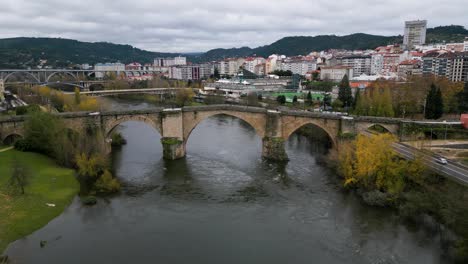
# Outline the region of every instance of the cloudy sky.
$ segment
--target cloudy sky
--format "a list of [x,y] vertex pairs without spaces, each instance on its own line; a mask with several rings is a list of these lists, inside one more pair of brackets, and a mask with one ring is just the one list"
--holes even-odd
[[213,48],[226,48],[246,46],[254,47],[269,44],[285,36],[331,34],[341,35],[359,32],[384,35],[402,34],[404,21],[415,19],[427,19],[429,27],[454,24],[468,26],[468,9],[467,0],[452,0],[448,3],[440,0],[254,0],[132,0],[76,0],[72,1],[60,0],[0,0],[0,38],[25,36],[32,37],[58,37],[75,39],[83,41],[104,41],[131,45],[152,51],[183,52],[206,51]]

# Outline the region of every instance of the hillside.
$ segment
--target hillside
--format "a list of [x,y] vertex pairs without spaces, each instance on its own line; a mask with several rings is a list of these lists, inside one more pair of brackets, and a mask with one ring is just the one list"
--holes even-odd
[[427,30],[426,38],[426,42],[429,43],[437,43],[448,42],[446,43],[455,42],[463,42],[464,38],[468,35],[468,30],[463,27],[463,26],[452,25],[450,26],[441,26],[433,28],[431,28]]
[[0,68],[20,68],[33,67],[39,64],[39,60],[44,59],[48,61],[47,65],[55,67],[66,67],[75,64],[79,64],[86,63],[93,64],[101,62],[115,62],[120,61],[124,63],[129,63],[135,61],[142,63],[151,63],[155,57],[162,56],[173,56],[178,54],[163,53],[151,52],[135,48],[129,45],[123,45],[101,42],[96,43],[82,42],[74,40],[50,38],[11,38],[9,39],[0,39]]
[[[180,54],[151,52],[135,48],[129,45],[122,45],[102,42],[92,43],[66,39],[46,38],[11,38],[9,39],[0,39],[0,68],[21,68],[34,67],[39,64],[39,59],[47,60],[47,65],[54,67],[66,67],[86,63],[93,65],[100,62],[118,62],[128,63],[136,61],[142,63],[151,63],[155,57],[166,56],[175,56]],[[295,36],[283,38],[269,45],[253,48],[246,47],[226,49],[214,49],[204,53],[197,53],[187,54],[188,60],[194,62],[204,62],[224,59],[230,57],[242,57],[254,55],[266,57],[275,53],[290,56],[307,54],[311,52],[332,49],[373,49],[378,46],[402,42],[402,36],[382,36],[357,33],[344,36],[329,35],[309,36]],[[468,35],[468,31],[462,26],[450,25],[452,26],[443,26],[427,29],[427,42],[460,42]]]

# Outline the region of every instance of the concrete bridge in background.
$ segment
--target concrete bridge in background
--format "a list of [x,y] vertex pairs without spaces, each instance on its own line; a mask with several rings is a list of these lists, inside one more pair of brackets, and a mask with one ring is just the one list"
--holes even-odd
[[[253,107],[226,105],[186,107],[177,109],[168,109],[160,108],[148,110],[120,111],[95,113],[83,112],[57,114],[62,117],[67,127],[78,132],[83,131],[90,123],[99,127],[109,140],[113,130],[120,124],[127,121],[139,121],[148,124],[161,134],[164,153],[164,158],[173,160],[184,157],[186,152],[186,144],[193,129],[201,122],[209,117],[222,114],[236,117],[250,124],[263,141],[262,156],[272,160],[284,161],[288,159],[284,145],[290,135],[303,126],[310,124],[314,125],[323,130],[328,136],[334,148],[338,148],[341,135],[346,133],[357,134],[364,131],[373,126],[378,125],[383,127],[391,133],[398,135],[403,120],[397,119],[370,117],[350,117],[303,111],[278,111]],[[21,116],[16,116],[5,119],[0,119],[0,139],[4,142],[11,138],[24,136],[24,122],[27,117]]]
[[[151,94],[155,95],[172,94],[176,94],[177,90],[181,89],[185,89],[183,88],[146,88],[142,89],[133,89],[109,90],[87,91],[86,91],[79,93],[83,95],[94,96],[110,96],[128,94]],[[67,92],[64,94],[75,94],[72,92]]]

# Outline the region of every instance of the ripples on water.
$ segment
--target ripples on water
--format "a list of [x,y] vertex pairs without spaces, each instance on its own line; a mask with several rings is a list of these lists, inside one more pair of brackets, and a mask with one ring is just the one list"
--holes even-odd
[[[29,263],[134,263],[376,263],[439,263],[440,249],[436,239],[421,231],[412,233],[399,223],[393,212],[363,206],[353,195],[342,192],[334,172],[317,163],[317,159],[326,149],[318,142],[313,142],[294,134],[287,143],[287,151],[291,161],[285,166],[263,161],[261,157],[261,140],[249,125],[237,119],[225,116],[215,116],[201,123],[192,133],[187,145],[187,158],[175,161],[163,161],[160,137],[155,130],[142,123],[128,122],[119,128],[129,143],[119,151],[115,151],[113,156],[115,171],[124,186],[122,194],[91,208],[82,207],[77,200],[62,215],[34,234],[12,245],[7,253],[20,262]],[[58,236],[62,238],[40,249],[39,240],[52,240]]]

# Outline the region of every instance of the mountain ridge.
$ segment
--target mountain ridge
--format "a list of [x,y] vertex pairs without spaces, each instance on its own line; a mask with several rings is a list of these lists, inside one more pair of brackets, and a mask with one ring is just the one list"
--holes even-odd
[[[55,67],[70,67],[71,65],[88,63],[92,65],[99,62],[118,62],[128,63],[136,61],[142,63],[151,63],[155,57],[177,56],[184,53],[152,52],[122,44],[115,44],[107,42],[84,42],[76,40],[60,38],[39,38],[20,37],[14,38],[0,39],[0,68],[24,68],[37,66],[41,60],[47,60],[47,65]],[[379,46],[398,43],[402,43],[402,36],[382,36],[363,33],[356,33],[342,36],[332,35],[302,36],[287,36],[270,44],[252,48],[248,47],[232,48],[221,48],[213,49],[203,53],[186,53],[189,61],[194,62],[205,62],[219,60],[230,57],[261,56],[266,57],[272,54],[280,54],[288,56],[304,55],[314,51],[333,49],[373,49]],[[427,42],[456,42],[463,41],[464,37],[468,35],[468,31],[465,27],[457,25],[433,27],[427,30]]]

